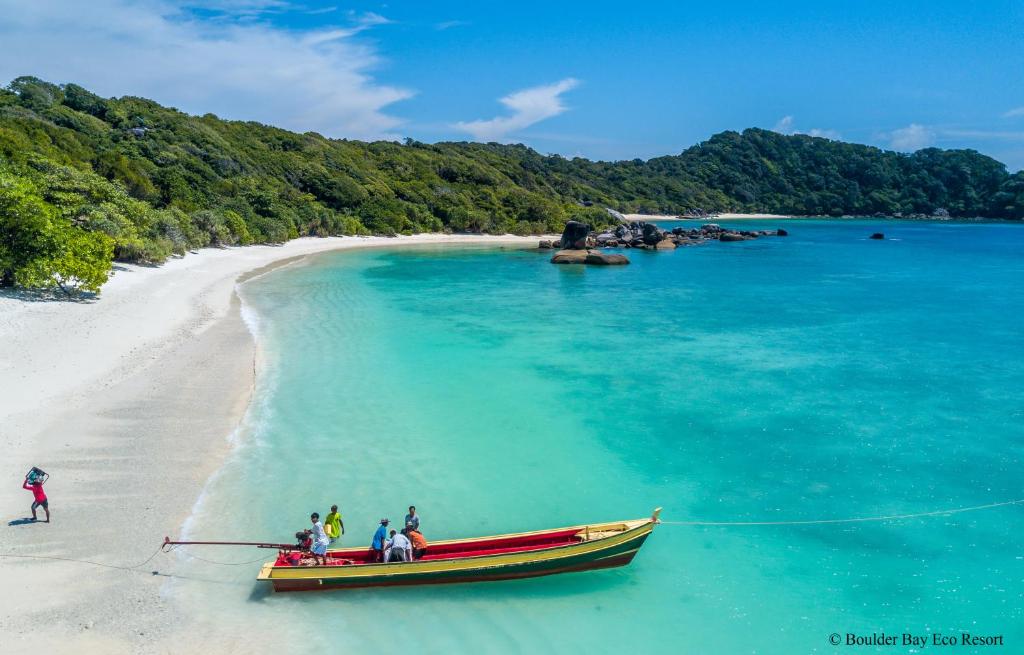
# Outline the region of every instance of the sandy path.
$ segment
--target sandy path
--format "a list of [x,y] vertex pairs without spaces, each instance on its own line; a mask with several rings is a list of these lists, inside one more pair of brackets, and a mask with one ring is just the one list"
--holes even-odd
[[[0,511],[9,523],[0,527],[0,554],[71,558],[116,565],[137,564],[151,555],[164,535],[176,535],[205,483],[228,451],[227,439],[244,412],[253,385],[255,345],[240,315],[235,283],[244,273],[317,252],[349,248],[434,243],[536,243],[537,237],[502,237],[419,235],[413,237],[301,239],[283,245],[200,251],[156,268],[121,266],[98,299],[90,302],[32,302],[0,295],[0,477],[6,491],[0,494]],[[175,653],[175,642],[168,639],[180,628],[178,609],[160,595],[160,588],[171,561],[160,555],[137,572],[47,559],[0,558],[0,652],[107,653]],[[29,515],[30,493],[19,488],[25,472],[35,464],[53,475],[46,487],[55,521],[51,524],[18,524],[17,519]]]

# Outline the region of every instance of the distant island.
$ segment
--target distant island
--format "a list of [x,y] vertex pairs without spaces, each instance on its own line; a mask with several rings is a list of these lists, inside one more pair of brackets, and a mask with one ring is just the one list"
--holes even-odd
[[1003,164],[973,150],[924,149],[909,155],[806,135],[784,135],[761,129],[723,132],[676,155],[644,160],[606,162],[543,155],[525,146],[475,143],[363,142],[296,133],[256,123],[224,120],[210,114],[195,117],[139,97],[103,98],[75,84],[56,85],[33,77],[19,77],[0,91],[0,286],[74,286],[95,291],[107,278],[114,260],[155,263],[198,247],[282,242],[300,236],[466,232],[522,235],[560,232],[568,219],[602,227],[617,221],[605,208],[627,213],[696,216],[725,212],[829,216],[858,215],[1024,218],[1024,172],[1009,173]]

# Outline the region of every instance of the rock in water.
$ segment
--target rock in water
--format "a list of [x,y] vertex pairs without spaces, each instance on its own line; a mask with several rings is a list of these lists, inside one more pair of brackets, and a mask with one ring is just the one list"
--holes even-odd
[[631,263],[625,255],[599,252],[589,252],[586,257],[584,263],[590,265],[625,265]]
[[552,258],[550,263],[561,264],[615,265],[622,265],[631,263],[624,255],[604,252],[573,249],[557,251]]
[[643,230],[642,237],[644,244],[653,246],[663,239],[663,236],[661,231],[656,225],[648,223],[643,224]]
[[562,248],[567,249],[585,249],[587,245],[586,241],[591,230],[590,226],[576,221],[567,221],[561,237]]
[[875,240],[884,240],[885,238],[884,234],[882,233],[873,233],[870,237],[870,239]]
[[664,239],[656,243],[655,248],[657,250],[675,250],[676,246],[675,242],[670,239]]
[[552,249],[553,246],[551,241],[549,240],[540,240],[538,247],[540,249]]
[[560,264],[580,264],[584,263],[588,255],[588,251],[580,249],[563,249],[555,253],[551,259],[551,263]]
[[733,232],[722,232],[719,237],[719,240],[723,242],[734,242],[747,240],[749,238],[741,234]]
[[617,221],[621,223],[625,223],[626,219],[624,215],[617,211],[613,209],[605,207],[605,210]]
[[788,236],[788,232],[784,229],[780,228],[776,230],[776,236],[783,237]]

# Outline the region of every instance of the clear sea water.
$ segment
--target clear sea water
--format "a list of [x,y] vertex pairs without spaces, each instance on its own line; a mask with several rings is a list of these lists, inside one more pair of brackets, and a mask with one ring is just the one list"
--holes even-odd
[[[513,247],[425,247],[333,253],[265,275],[242,288],[263,349],[263,373],[236,451],[209,487],[188,528],[192,538],[289,540],[313,512],[340,505],[347,529],[343,544],[364,545],[383,515],[399,521],[410,503],[418,505],[427,539],[490,534],[645,516],[662,505],[664,520],[804,520],[901,514],[1024,498],[1021,469],[1024,458],[1024,225],[793,220],[743,226],[787,228],[792,236],[656,252],[629,251],[629,267],[585,268],[550,265],[547,254]],[[832,647],[831,633],[1003,634],[1006,646],[955,652],[1024,652],[1024,505],[899,522],[787,527],[658,527],[629,568],[511,582],[308,594],[267,594],[253,582],[259,563],[229,566],[183,561],[179,568],[196,580],[178,581],[167,592],[195,611],[211,634],[257,645],[266,637],[339,651],[526,653],[611,652],[759,653],[916,652],[909,647]],[[269,551],[192,549],[204,558],[242,563]],[[886,241],[866,240],[875,231],[886,232]]]

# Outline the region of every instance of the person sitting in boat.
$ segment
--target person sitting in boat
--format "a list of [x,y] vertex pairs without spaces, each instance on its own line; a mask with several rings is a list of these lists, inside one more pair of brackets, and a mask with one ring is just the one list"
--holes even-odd
[[311,514],[311,521],[313,525],[312,532],[313,543],[311,550],[315,563],[326,565],[326,553],[329,541],[323,526],[319,519],[319,514],[315,512]]
[[427,549],[427,541],[419,530],[415,527],[413,523],[407,523],[406,528],[403,532],[410,541],[412,545],[413,558],[417,560],[422,558]]
[[404,534],[391,530],[390,533],[390,538],[387,544],[386,562],[408,562],[413,561],[413,554],[411,542]]
[[420,523],[420,517],[416,513],[416,507],[411,505],[408,509],[409,513],[405,517],[404,523],[407,525],[411,523],[418,531]]
[[389,523],[389,518],[381,518],[379,526],[373,536],[371,547],[371,560],[374,562],[384,562],[384,552],[387,535],[387,527]]

